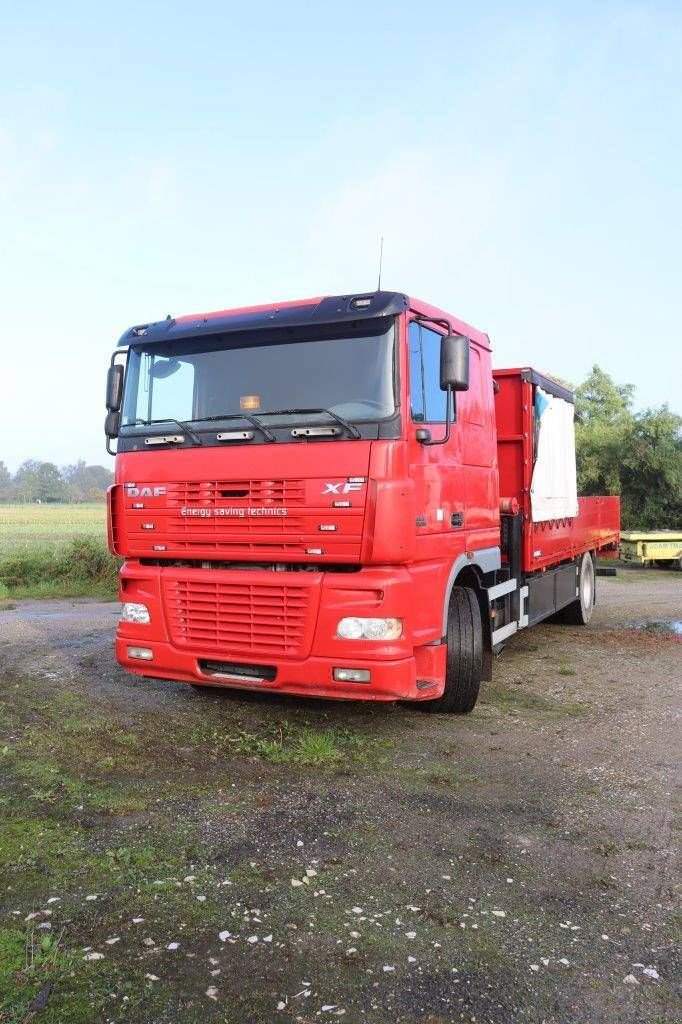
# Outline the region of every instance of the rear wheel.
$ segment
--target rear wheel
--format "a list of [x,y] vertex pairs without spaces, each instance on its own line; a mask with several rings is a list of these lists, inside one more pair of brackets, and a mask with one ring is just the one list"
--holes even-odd
[[480,608],[475,591],[466,587],[454,587],[450,599],[446,639],[447,645],[445,691],[441,697],[433,701],[425,702],[423,706],[426,710],[440,712],[468,713],[474,708],[478,697],[483,669],[483,634]]
[[575,601],[560,611],[559,616],[560,621],[567,624],[582,625],[588,624],[592,616],[596,593],[594,560],[589,552],[582,556],[579,564],[578,581],[578,596]]

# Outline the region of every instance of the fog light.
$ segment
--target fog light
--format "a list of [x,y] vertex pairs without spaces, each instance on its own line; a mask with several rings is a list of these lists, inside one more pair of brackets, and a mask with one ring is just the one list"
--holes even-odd
[[332,672],[334,681],[345,682],[368,683],[371,681],[371,674],[369,670],[350,668],[334,668]]
[[127,649],[127,656],[132,659],[143,660],[149,661],[153,660],[153,651],[147,648],[134,646],[129,646]]
[[150,615],[147,606],[141,603],[124,602],[122,606],[120,621],[125,622],[141,624],[146,624],[150,622]]
[[384,640],[388,641],[401,638],[403,633],[403,626],[402,619],[396,618],[368,618],[348,617],[339,621],[337,628],[337,637],[345,639],[363,639],[377,641]]

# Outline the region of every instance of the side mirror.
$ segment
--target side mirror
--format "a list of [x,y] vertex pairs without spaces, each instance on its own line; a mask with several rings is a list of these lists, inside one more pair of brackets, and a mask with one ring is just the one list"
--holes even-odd
[[115,413],[120,409],[122,397],[124,373],[124,367],[120,364],[115,364],[110,366],[107,374],[106,395],[106,407],[109,413]]
[[109,410],[105,419],[104,429],[105,435],[109,440],[117,438],[118,436],[120,424],[120,412]]
[[442,337],[440,357],[440,386],[442,390],[466,391],[469,387],[469,363],[470,339],[462,335],[449,334]]

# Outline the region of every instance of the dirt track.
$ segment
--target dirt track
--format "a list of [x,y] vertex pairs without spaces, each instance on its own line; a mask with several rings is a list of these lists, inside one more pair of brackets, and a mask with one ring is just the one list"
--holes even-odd
[[[111,642],[118,606],[85,602],[24,602],[0,615],[0,654],[9,766],[0,783],[10,814],[60,824],[77,845],[87,834],[88,871],[64,857],[59,865],[0,858],[0,924],[19,923],[33,910],[44,916],[51,894],[60,899],[49,918],[74,950],[102,950],[103,959],[59,980],[39,1020],[91,1020],[264,1022],[340,1019],[355,1022],[659,1022],[676,1020],[676,880],[680,880],[672,804],[677,772],[682,645],[674,636],[630,628],[645,619],[682,619],[682,577],[621,570],[617,579],[599,579],[599,603],[590,629],[545,625],[515,637],[496,662],[495,679],[472,716],[430,716],[407,706],[369,707],[222,693],[198,694],[179,683],[145,681],[123,674],[112,661]],[[92,719],[91,732],[61,730],[60,717],[71,699],[80,700],[78,716]],[[54,766],[52,788],[36,788],[35,758]],[[4,1019],[24,1020],[13,1007]],[[90,1017],[74,1012],[83,1000]],[[97,866],[109,856],[109,872]]]

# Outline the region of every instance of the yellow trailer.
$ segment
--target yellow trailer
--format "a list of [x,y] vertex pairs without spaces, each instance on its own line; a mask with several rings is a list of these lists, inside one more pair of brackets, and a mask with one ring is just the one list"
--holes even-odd
[[676,567],[682,569],[682,531],[660,531],[656,532],[625,532],[621,533],[619,556],[623,562],[635,562],[641,564],[654,563],[663,567]]

